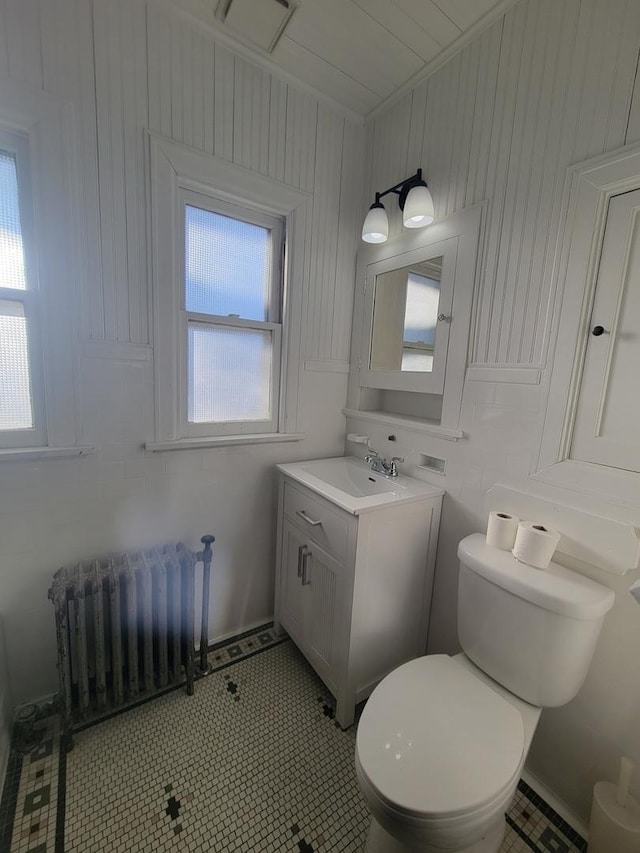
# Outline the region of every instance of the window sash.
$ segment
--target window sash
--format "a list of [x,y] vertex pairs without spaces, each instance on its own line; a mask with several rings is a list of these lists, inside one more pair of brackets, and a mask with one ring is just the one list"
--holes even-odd
[[280,323],[282,314],[283,264],[284,229],[282,220],[274,216],[229,202],[183,187],[180,193],[180,228],[178,256],[180,265],[179,280],[181,289],[180,298],[181,309],[185,311],[185,283],[186,279],[185,260],[185,209],[187,205],[266,228],[271,231],[272,246],[271,275],[267,322]]
[[33,427],[28,429],[0,430],[0,448],[6,449],[43,446],[47,444],[44,398],[43,358],[42,354],[38,283],[34,235],[33,204],[31,192],[29,161],[29,145],[27,137],[21,134],[0,129],[0,149],[15,156],[18,184],[18,194],[25,269],[26,290],[0,287],[0,300],[22,304],[27,327],[27,336]]
[[[284,229],[282,219],[238,205],[183,187],[179,195],[180,212],[176,255],[178,262],[177,279],[180,288],[179,301],[179,326],[178,341],[179,357],[177,394],[179,411],[178,426],[181,438],[214,436],[229,434],[254,434],[274,432],[278,431],[281,388],[281,375],[283,268]],[[185,283],[186,279],[185,258],[185,210],[187,205],[255,224],[270,229],[272,239],[272,263],[268,309],[268,320],[264,321],[187,311],[185,307]],[[212,327],[225,327],[241,329],[251,329],[270,332],[272,346],[270,400],[271,415],[270,419],[193,423],[188,421],[188,385],[189,347],[188,332],[190,323],[206,324]]]
[[[201,437],[230,434],[251,434],[277,431],[280,388],[280,373],[282,328],[280,324],[257,321],[246,321],[235,318],[217,317],[190,312],[181,311],[180,336],[179,344],[181,357],[179,391],[180,423],[181,437]],[[262,420],[218,421],[195,423],[188,421],[189,353],[189,326],[192,323],[218,328],[254,329],[258,331],[270,333],[272,346],[271,361],[270,408],[271,418]]]

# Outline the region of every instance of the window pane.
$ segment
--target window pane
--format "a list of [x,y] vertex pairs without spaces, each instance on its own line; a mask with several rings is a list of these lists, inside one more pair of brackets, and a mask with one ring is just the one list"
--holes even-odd
[[271,333],[250,329],[231,328],[191,323],[189,327],[188,378],[188,420],[192,423],[267,420],[271,418],[270,404],[271,386],[272,342]]
[[0,150],[0,287],[12,288],[22,290],[26,289],[23,246],[18,195],[17,170],[15,156]]
[[188,205],[185,209],[185,306],[188,311],[224,316],[236,315],[244,319],[268,320],[271,280],[272,250],[270,229]]
[[0,301],[0,430],[13,430],[33,428],[33,416],[29,369],[27,327],[22,304],[17,302]]
[[434,347],[440,294],[439,287],[439,281],[410,271],[407,278],[407,290],[404,338],[405,343],[412,342]]

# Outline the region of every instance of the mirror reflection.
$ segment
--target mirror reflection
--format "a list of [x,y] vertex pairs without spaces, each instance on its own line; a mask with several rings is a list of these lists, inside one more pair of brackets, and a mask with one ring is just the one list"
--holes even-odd
[[432,372],[443,260],[442,255],[424,261],[378,275],[375,281],[374,305],[370,363],[370,370],[414,372]]

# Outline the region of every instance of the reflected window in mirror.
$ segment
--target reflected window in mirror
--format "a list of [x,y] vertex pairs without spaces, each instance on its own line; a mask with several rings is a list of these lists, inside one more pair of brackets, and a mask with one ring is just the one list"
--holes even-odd
[[370,370],[376,370],[431,373],[433,369],[443,258],[439,256],[428,260],[378,275],[375,281],[375,289]]

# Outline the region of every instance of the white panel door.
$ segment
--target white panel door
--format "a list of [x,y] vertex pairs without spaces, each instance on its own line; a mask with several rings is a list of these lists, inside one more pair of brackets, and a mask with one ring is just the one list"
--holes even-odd
[[570,457],[612,467],[640,472],[640,189],[611,198],[609,206],[585,363]]

